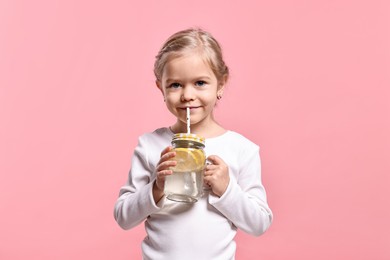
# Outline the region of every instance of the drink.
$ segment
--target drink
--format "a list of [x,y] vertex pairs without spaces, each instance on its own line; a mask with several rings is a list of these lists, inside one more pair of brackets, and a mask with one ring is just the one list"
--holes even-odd
[[188,202],[192,203],[197,201],[202,194],[203,186],[203,174],[205,163],[204,143],[204,139],[194,134],[175,134],[172,140],[173,149],[176,153],[176,155],[172,160],[176,160],[177,165],[171,168],[174,174],[166,177],[164,191],[168,199],[181,202]]
[[198,171],[192,171],[180,172],[176,171],[170,176],[166,177],[165,189],[165,193],[168,194],[168,198],[172,200],[186,202],[196,202],[198,195],[202,193],[203,185],[202,186],[203,180],[203,169]]

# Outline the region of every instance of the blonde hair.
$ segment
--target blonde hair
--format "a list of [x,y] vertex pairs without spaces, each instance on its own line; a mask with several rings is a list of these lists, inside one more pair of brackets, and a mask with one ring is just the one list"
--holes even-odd
[[214,73],[219,82],[223,81],[227,81],[229,74],[229,70],[223,59],[221,47],[214,37],[209,33],[201,29],[195,28],[191,28],[189,29],[180,31],[169,37],[160,50],[156,58],[154,66],[154,73],[157,81],[161,81],[163,71],[166,64],[170,59],[182,56],[185,52],[192,51],[198,51],[205,59]]

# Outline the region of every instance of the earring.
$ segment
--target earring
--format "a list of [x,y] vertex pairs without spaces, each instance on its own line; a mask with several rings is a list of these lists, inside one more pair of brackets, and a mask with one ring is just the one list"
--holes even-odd
[[222,95],[218,94],[217,97],[217,98],[219,101],[222,97]]

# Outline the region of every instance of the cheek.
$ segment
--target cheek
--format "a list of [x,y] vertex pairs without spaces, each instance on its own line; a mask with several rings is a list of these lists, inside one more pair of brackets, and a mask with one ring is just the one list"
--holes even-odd
[[169,111],[173,112],[175,111],[177,106],[178,106],[178,102],[176,98],[171,95],[169,95],[165,97],[165,103]]
[[216,95],[208,94],[210,95],[205,96],[203,99],[205,104],[206,104],[211,107],[213,107],[217,101]]
[[175,97],[174,97],[171,95],[166,95],[165,97],[167,105],[168,104],[175,104],[177,102]]

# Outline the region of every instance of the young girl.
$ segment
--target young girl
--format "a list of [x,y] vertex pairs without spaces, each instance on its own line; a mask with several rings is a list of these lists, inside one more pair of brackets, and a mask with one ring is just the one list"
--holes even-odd
[[[161,92],[168,109],[178,119],[172,126],[161,128],[141,136],[138,145],[135,149],[127,183],[122,187],[114,211],[115,219],[123,229],[130,229],[144,221],[147,235],[142,244],[143,258],[155,260],[195,259],[197,260],[234,259],[236,248],[234,238],[238,228],[250,234],[258,236],[265,232],[272,222],[272,213],[267,204],[265,190],[261,182],[259,147],[238,133],[225,129],[217,123],[213,115],[213,110],[218,100],[222,98],[229,71],[223,60],[220,45],[209,33],[199,29],[190,29],[175,33],[167,40],[156,57],[154,69],[157,87]],[[191,132],[206,138],[205,151],[211,164],[206,166],[204,173],[204,185],[208,187],[198,202],[192,204],[170,201],[164,197],[164,178],[173,172],[169,169],[177,164],[171,159],[176,155],[170,144],[174,133],[186,133],[186,107],[190,107]]]

